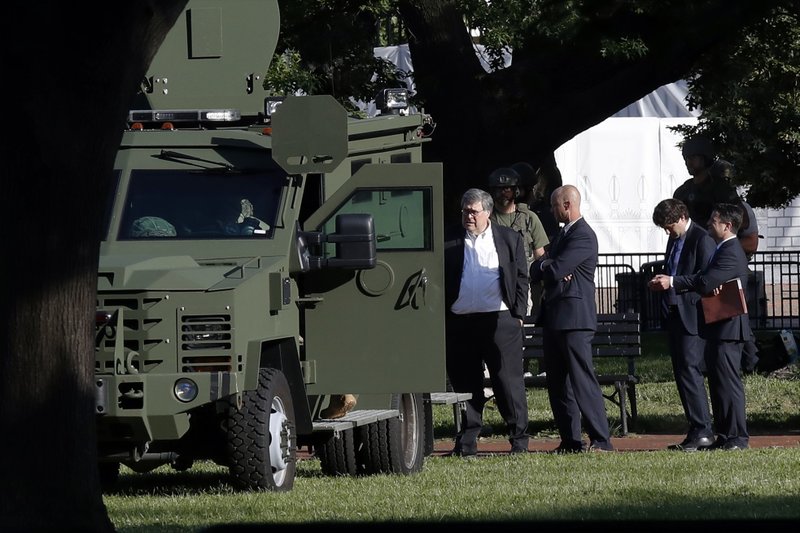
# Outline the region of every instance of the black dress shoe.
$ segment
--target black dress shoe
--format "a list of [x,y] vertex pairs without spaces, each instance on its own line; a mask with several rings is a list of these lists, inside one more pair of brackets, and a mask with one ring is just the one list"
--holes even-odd
[[717,438],[712,445],[705,449],[711,450],[714,450],[723,449],[727,443],[725,439],[721,438]]
[[604,443],[591,443],[587,449],[587,452],[612,452],[615,450],[609,441]]
[[743,450],[748,448],[749,446],[743,443],[733,441],[729,441],[724,444],[722,448],[725,450],[733,451],[738,450]]
[[671,445],[667,449],[681,451],[692,452],[709,448],[714,445],[714,440],[710,437],[687,438],[682,443]]
[[454,448],[448,453],[444,454],[445,457],[460,457],[464,458],[471,457],[475,457],[477,454],[477,446],[468,448],[465,449],[461,442],[456,442]]
[[553,450],[552,453],[559,454],[569,454],[580,453],[584,451],[583,445],[567,445],[561,444]]
[[528,453],[528,450],[526,446],[525,448],[518,446],[513,446],[509,452],[509,454],[524,454]]
[[477,457],[477,452],[472,452],[470,453],[461,451],[457,451],[453,450],[453,451],[447,453],[442,456],[445,457],[458,457],[464,459],[472,459]]

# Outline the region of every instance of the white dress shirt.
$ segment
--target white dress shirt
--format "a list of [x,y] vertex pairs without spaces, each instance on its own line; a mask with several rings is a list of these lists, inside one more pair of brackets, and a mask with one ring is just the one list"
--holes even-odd
[[508,306],[503,302],[500,277],[499,260],[494,242],[491,223],[485,231],[478,235],[473,235],[467,232],[464,244],[464,260],[459,295],[457,299],[451,307],[451,311],[455,314],[481,313],[508,310]]

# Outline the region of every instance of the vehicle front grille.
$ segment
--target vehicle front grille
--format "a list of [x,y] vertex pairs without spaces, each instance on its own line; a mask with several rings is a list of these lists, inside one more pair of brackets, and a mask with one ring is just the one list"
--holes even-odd
[[181,317],[180,330],[180,363],[182,372],[230,372],[232,368],[232,351],[233,347],[232,334],[232,320],[230,314],[218,314],[216,315],[188,315]]
[[[124,349],[141,354],[129,363],[137,372],[150,372],[163,361],[161,357],[154,357],[151,350],[165,342],[164,336],[155,332],[163,332],[160,326],[165,319],[153,315],[152,309],[164,299],[150,295],[130,296],[98,294],[97,306],[98,312],[102,310],[110,316],[115,317],[107,323],[96,323],[96,371],[101,372],[114,371],[114,351],[118,336],[122,337]],[[117,312],[123,318],[118,322]]]

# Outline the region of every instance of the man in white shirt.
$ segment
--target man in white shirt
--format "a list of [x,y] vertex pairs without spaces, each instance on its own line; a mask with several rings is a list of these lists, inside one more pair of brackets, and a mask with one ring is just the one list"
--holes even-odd
[[523,320],[527,310],[528,288],[528,272],[523,240],[517,231],[489,222],[494,204],[491,195],[481,189],[470,189],[463,195],[461,205],[462,224],[448,230],[445,239],[445,285],[447,356],[447,372],[454,391],[471,393],[472,397],[466,404],[460,431],[456,438],[453,454],[465,457],[476,457],[477,441],[482,425],[482,411],[487,400],[483,394],[484,362],[488,370],[498,409],[506,424],[512,453],[527,453],[529,438],[527,434],[528,419],[527,400],[523,374]]

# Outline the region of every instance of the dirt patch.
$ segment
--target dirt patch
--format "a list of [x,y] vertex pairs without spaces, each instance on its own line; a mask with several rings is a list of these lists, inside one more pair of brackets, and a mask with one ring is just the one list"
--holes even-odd
[[[666,449],[669,445],[679,443],[684,439],[685,435],[645,434],[629,434],[628,436],[612,438],[612,443],[617,451],[650,451]],[[773,448],[800,447],[800,430],[781,435],[751,435],[749,443],[751,448]],[[499,437],[482,437],[478,443],[478,455],[487,454],[509,453],[510,445],[506,439]],[[531,439],[528,448],[529,452],[549,452],[555,449],[559,443],[558,439]],[[434,444],[434,450],[433,455],[443,455],[449,453],[453,447],[453,441],[449,439],[437,439]]]

